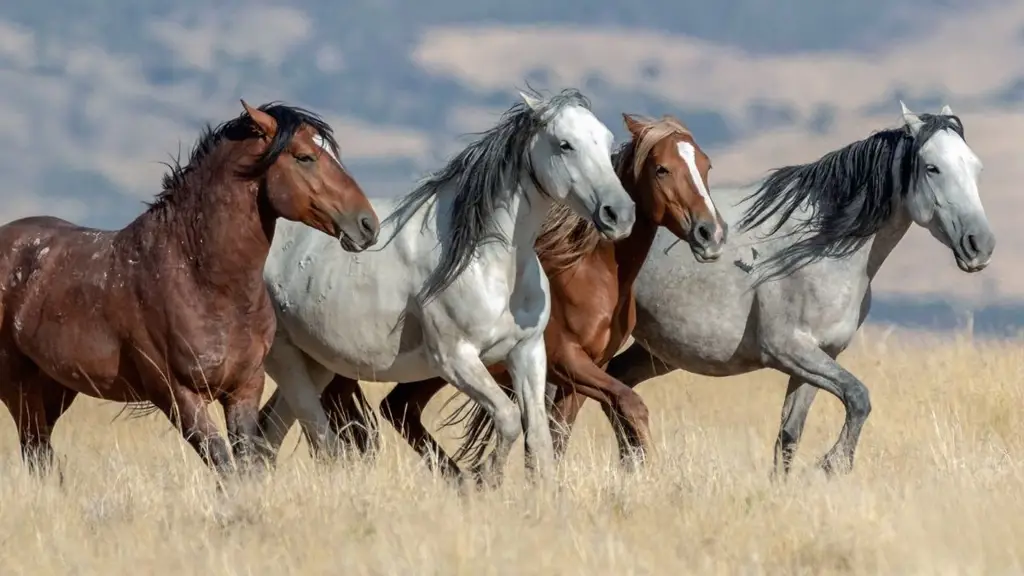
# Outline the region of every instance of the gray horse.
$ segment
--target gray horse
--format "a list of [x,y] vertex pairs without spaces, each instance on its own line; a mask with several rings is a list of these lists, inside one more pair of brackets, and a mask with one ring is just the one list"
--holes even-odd
[[[914,222],[923,227],[950,249],[960,270],[974,273],[988,266],[996,242],[983,209],[977,182],[983,165],[965,142],[963,124],[946,105],[938,115],[913,113],[901,102],[903,127],[881,131],[809,163],[776,170],[754,190],[717,190],[714,197],[728,222],[737,222],[739,230],[718,263],[697,265],[686,251],[672,248],[676,239],[660,232],[636,283],[637,321],[634,336],[637,343],[612,360],[606,371],[631,387],[677,368],[708,376],[731,376],[770,367],[790,375],[775,450],[775,471],[787,474],[817,389],[828,391],[842,402],[847,416],[838,440],[820,464],[828,472],[850,471],[858,438],[871,409],[867,386],[837,362],[837,356],[846,349],[870,310],[872,278]],[[566,437],[582,403],[571,392],[555,392],[557,432]],[[626,458],[634,450],[628,437],[618,434],[620,453]]]

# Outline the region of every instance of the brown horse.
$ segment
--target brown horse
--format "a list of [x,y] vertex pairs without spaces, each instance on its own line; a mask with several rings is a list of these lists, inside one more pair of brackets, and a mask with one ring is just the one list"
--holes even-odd
[[[708,194],[707,177],[712,164],[683,124],[670,116],[651,121],[624,114],[624,120],[633,139],[616,152],[615,165],[621,181],[639,209],[631,236],[616,243],[601,240],[594,227],[562,206],[553,206],[535,247],[551,285],[551,316],[545,332],[549,381],[555,385],[556,398],[561,404],[576,393],[599,401],[612,422],[640,445],[639,460],[651,449],[647,407],[639,395],[602,369],[628,340],[635,322],[633,283],[646,258],[659,225],[688,242],[697,261],[716,261],[727,236],[727,228]],[[436,453],[441,471],[452,476],[459,472],[454,461],[465,458],[477,469],[493,433],[493,423],[479,407],[467,400],[445,423],[446,427],[468,419],[467,440],[453,459],[448,457],[421,423],[421,414],[430,399],[446,385],[441,378],[397,385],[381,403],[381,412],[423,457]],[[376,447],[375,421],[356,381],[336,375],[321,399],[341,437],[364,451]],[[490,368],[507,392],[513,394],[502,364]],[[563,453],[565,435],[555,433],[556,453]],[[349,422],[361,416],[363,422]]]
[[[331,128],[310,111],[273,103],[255,109],[242,102],[244,113],[212,130],[208,125],[184,167],[175,162],[163,180],[163,191],[147,211],[118,232],[87,229],[53,217],[29,217],[0,226],[0,397],[16,420],[23,457],[35,473],[45,472],[53,465],[52,428],[79,393],[165,412],[207,464],[222,473],[230,471],[232,451],[241,468],[251,468],[260,401],[264,385],[263,363],[277,323],[261,276],[278,217],[299,221],[338,238],[349,251],[360,251],[376,242],[379,220],[357,183],[341,168]],[[220,400],[225,412],[231,450],[220,435],[205,406],[211,400]]]

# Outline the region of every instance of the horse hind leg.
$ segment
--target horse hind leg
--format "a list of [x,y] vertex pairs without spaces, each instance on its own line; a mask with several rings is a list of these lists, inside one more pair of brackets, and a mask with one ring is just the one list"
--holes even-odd
[[427,380],[397,384],[381,402],[380,411],[383,417],[396,428],[413,449],[421,456],[431,469],[435,470],[444,477],[454,479],[460,476],[459,467],[434,438],[422,423],[423,412],[431,399],[448,384],[441,377]]
[[321,402],[321,393],[333,378],[334,374],[314,361],[286,339],[278,337],[265,360],[265,368],[278,385],[271,398],[261,411],[259,424],[263,434],[262,450],[276,454],[292,424],[297,418],[315,455],[333,459],[344,451],[340,440],[330,427],[330,422]]
[[780,478],[789,474],[794,456],[802,435],[807,416],[814,400],[818,389],[796,377],[790,377],[782,409],[780,427],[775,446],[773,477]]
[[61,466],[57,463],[51,441],[52,431],[57,421],[71,405],[77,395],[75,391],[66,388],[33,366],[34,375],[20,379],[20,385],[9,388],[15,394],[3,394],[2,398],[15,420],[17,426],[22,457],[32,474],[38,477],[45,477],[55,470],[62,485],[64,478]]
[[374,457],[380,450],[380,433],[377,419],[357,380],[336,374],[331,381],[324,390],[321,396],[321,403],[327,414],[331,430],[342,442],[346,448],[351,448],[366,457]]

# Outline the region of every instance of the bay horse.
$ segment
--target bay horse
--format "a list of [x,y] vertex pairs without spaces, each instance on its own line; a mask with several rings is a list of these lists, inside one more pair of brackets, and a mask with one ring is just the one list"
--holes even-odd
[[[549,476],[553,453],[545,403],[546,355],[543,337],[550,313],[549,283],[532,249],[549,207],[558,202],[594,224],[600,235],[615,240],[629,235],[635,219],[635,206],[611,166],[612,133],[591,113],[589,102],[579,91],[568,89],[547,98],[531,92],[505,112],[498,122],[405,197],[373,199],[374,208],[384,215],[388,240],[381,248],[359,255],[347,254],[298,226],[285,227],[275,240],[264,275],[278,314],[278,329],[266,369],[279,386],[260,414],[267,447],[275,454],[294,419],[298,418],[311,442],[333,454],[341,446],[320,403],[320,395],[335,373],[350,377],[412,381],[441,376],[482,406],[496,420],[500,438],[488,468],[499,482],[512,444],[525,427],[528,469],[533,478]],[[486,368],[500,361],[508,365],[520,406],[508,399]]]
[[[263,362],[274,332],[275,318],[261,275],[279,217],[298,222],[345,249],[360,252],[375,243],[379,228],[378,218],[357,183],[342,169],[331,128],[312,112],[274,102],[254,109],[242,100],[243,114],[215,128],[206,126],[185,167],[174,161],[163,180],[163,190],[146,211],[120,231],[88,229],[54,217],[28,217],[0,226],[0,398],[17,422],[22,455],[32,471],[43,474],[53,468],[52,428],[79,393],[165,413],[204,461],[222,475],[232,469],[232,452],[240,470],[258,468],[253,449],[264,382]],[[224,408],[231,447],[224,442],[205,404],[217,399]]]
[[[980,272],[990,263],[996,242],[980,198],[978,179],[984,165],[965,141],[964,125],[947,104],[938,114],[914,114],[901,102],[901,126],[875,133],[809,163],[779,168],[752,189],[718,190],[714,194],[726,217],[742,231],[717,264],[696,267],[670,247],[675,239],[660,233],[636,283],[637,322],[634,334],[637,343],[611,361],[607,372],[631,387],[676,369],[717,377],[741,374],[770,367],[789,376],[775,448],[773,478],[787,476],[812,402],[820,388],[840,399],[847,413],[838,440],[818,464],[828,475],[851,471],[859,435],[872,407],[867,386],[838,363],[837,358],[848,346],[871,308],[871,280],[914,222],[949,249],[958,268],[967,273]],[[567,436],[582,401],[563,396],[554,416]],[[633,439],[618,434],[619,450],[628,450]]]
[[[727,239],[727,228],[709,194],[707,182],[712,163],[680,120],[668,115],[656,120],[622,114],[631,139],[612,156],[618,176],[638,207],[637,219],[630,237],[616,241],[600,239],[592,224],[557,205],[550,212],[535,247],[552,289],[552,315],[544,335],[548,353],[548,381],[558,387],[600,401],[616,428],[636,441],[637,449],[627,461],[642,460],[651,450],[647,407],[640,396],[604,371],[604,366],[629,338],[635,323],[634,282],[660,226],[688,244],[697,263],[716,262]],[[418,453],[430,464],[437,463],[442,474],[452,477],[459,473],[455,460],[467,459],[476,468],[495,431],[485,413],[465,402],[445,423],[445,427],[468,420],[467,440],[451,460],[422,424],[421,417],[427,404],[447,383],[440,378],[427,381],[397,384],[379,406],[382,415],[400,431]],[[356,380],[337,375],[321,398],[338,430],[346,431],[361,450],[367,450],[367,438],[376,425],[366,422],[363,396]],[[503,388],[510,391],[504,366],[496,365],[491,370],[502,374]],[[563,450],[555,429],[556,451]],[[364,421],[349,421],[363,415]]]

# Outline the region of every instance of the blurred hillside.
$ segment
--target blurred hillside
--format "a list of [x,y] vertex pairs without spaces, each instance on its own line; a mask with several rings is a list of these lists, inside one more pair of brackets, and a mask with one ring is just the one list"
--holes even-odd
[[965,121],[968,140],[986,164],[982,193],[999,242],[992,266],[981,275],[962,275],[947,252],[924,231],[914,230],[877,279],[880,294],[1007,304],[1024,297],[1024,278],[1015,265],[1024,251],[1024,236],[1015,225],[1024,168],[1018,160],[1017,134],[1024,129],[1024,2],[985,0],[867,0],[835,3],[812,0],[676,0],[542,2],[359,0],[342,3],[302,0],[284,4],[232,1],[211,5],[197,1],[96,0],[82,3],[6,3],[0,7],[0,166],[3,176],[1,221],[35,213],[51,213],[99,227],[120,227],[136,215],[157,189],[164,159],[190,147],[202,121],[221,121],[237,114],[239,96],[256,103],[279,98],[324,112],[340,134],[345,160],[367,190],[377,194],[399,194],[465,142],[459,135],[485,128],[514,100],[514,89],[527,83],[540,88],[578,87],[590,96],[600,117],[622,138],[620,112],[673,113],[688,123],[714,160],[713,184],[746,182],[781,164],[806,161],[896,122],[901,97],[916,111],[934,111],[947,102]]

